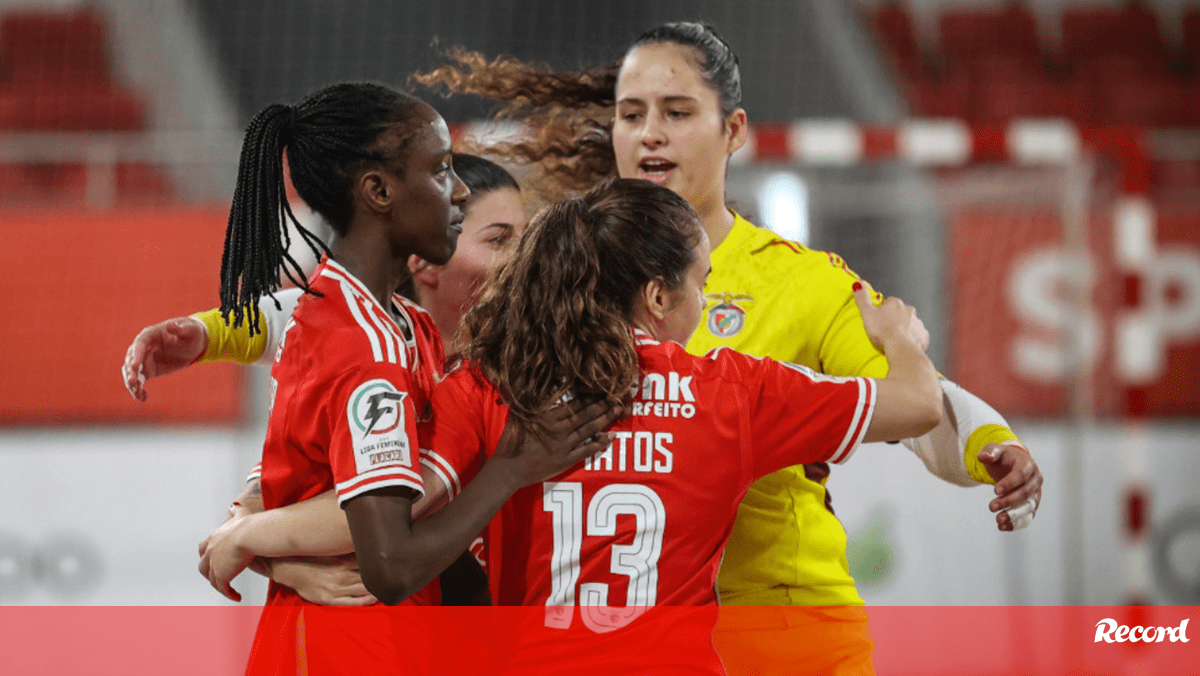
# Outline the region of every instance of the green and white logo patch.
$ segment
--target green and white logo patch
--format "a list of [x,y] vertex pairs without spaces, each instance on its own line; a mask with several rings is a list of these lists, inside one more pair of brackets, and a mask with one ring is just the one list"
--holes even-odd
[[406,432],[404,402],[409,393],[399,391],[386,379],[373,379],[357,387],[349,398],[347,409],[347,416],[354,443],[356,466],[359,474],[385,466],[399,464],[411,467],[411,446]]

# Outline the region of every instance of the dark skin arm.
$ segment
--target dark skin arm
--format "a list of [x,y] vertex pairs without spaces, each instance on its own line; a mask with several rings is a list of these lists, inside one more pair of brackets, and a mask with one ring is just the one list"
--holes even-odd
[[414,524],[411,506],[416,492],[402,487],[385,488],[355,497],[343,504],[366,588],[383,603],[394,606],[423,588],[460,556],[513,494],[521,488],[554,477],[609,445],[611,438],[605,431],[621,414],[621,407],[598,401],[576,411],[577,406],[560,406],[547,413],[546,420],[549,432],[544,439],[519,434],[516,425],[507,425],[497,453],[487,460],[477,475],[446,508]]

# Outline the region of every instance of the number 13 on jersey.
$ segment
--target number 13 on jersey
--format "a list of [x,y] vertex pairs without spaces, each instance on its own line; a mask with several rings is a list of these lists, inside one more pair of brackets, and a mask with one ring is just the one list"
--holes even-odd
[[[579,605],[584,625],[596,633],[606,633],[627,625],[657,602],[658,564],[662,549],[666,512],[661,498],[650,487],[639,484],[608,484],[597,491],[585,510],[583,484],[579,482],[544,482],[543,510],[552,515],[553,551],[551,559],[551,591],[547,600],[545,627],[569,629],[574,615],[574,606]],[[618,517],[622,515],[633,516],[637,524],[630,544],[613,544],[609,545],[611,573],[628,577],[629,581],[625,607],[609,606],[609,584],[601,582],[580,582],[583,536],[606,538],[616,537]]]

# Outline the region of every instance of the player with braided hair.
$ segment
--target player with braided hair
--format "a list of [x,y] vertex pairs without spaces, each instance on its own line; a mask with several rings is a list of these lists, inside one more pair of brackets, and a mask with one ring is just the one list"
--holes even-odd
[[[519,184],[504,168],[484,158],[455,152],[452,158],[455,171],[471,191],[454,256],[443,266],[413,255],[407,264],[413,275],[404,282],[399,292],[425,309],[440,331],[450,363],[456,359],[457,347],[452,343],[464,311],[473,303],[487,274],[507,258],[528,222]],[[263,314],[252,335],[248,322],[234,330],[226,324],[217,309],[160,322],[141,331],[128,348],[122,377],[135,398],[146,400],[144,379],[162,376],[198,361],[228,360],[269,367],[277,342],[303,290],[298,288],[279,291],[274,305],[265,297],[258,302]],[[315,603],[334,605],[366,605],[377,601],[363,585],[354,555],[312,556],[310,552],[299,552],[293,556],[257,560],[254,569]],[[475,604],[486,600],[487,591],[474,556],[468,552],[440,577],[443,604]],[[263,511],[259,467],[253,468],[245,488],[230,507],[229,518],[251,518]],[[285,510],[312,510],[315,500],[279,508]],[[323,514],[309,514],[296,517],[309,524],[323,518]],[[481,539],[471,546],[476,554],[480,553]],[[334,518],[344,521],[336,507],[332,508]],[[432,593],[417,600],[433,602]],[[320,500],[333,500],[332,493]]]
[[[599,431],[620,412],[601,402],[583,410],[587,425],[573,425],[573,407],[553,418],[580,428],[549,440],[526,436],[508,443],[468,489],[473,497],[414,524],[424,489],[415,428],[445,361],[439,334],[426,313],[393,292],[407,276],[411,254],[440,265],[453,255],[468,190],[453,170],[448,129],[440,116],[425,103],[380,85],[351,83],[329,86],[293,106],[271,105],[253,118],[244,141],[222,263],[221,311],[254,325],[257,299],[279,288],[279,267],[290,264],[284,218],[293,218],[283,187],[283,152],[299,196],[328,221],[335,234],[318,269],[301,285],[305,292],[281,335],[272,370],[270,418],[263,453],[263,506],[270,508],[304,501],[333,489],[344,512],[366,586],[383,601],[396,604],[423,589],[463,551],[516,489],[553,475],[606,445],[609,437]],[[353,657],[354,666],[387,669],[424,659],[419,642],[398,641],[389,618],[365,616],[351,630],[304,612],[305,602],[291,589],[272,583],[267,603],[284,611],[264,613],[252,659],[289,670],[302,661],[317,672],[339,667],[345,645],[367,646]],[[255,558],[234,520],[201,542],[201,571],[224,595],[241,600],[228,582]],[[303,237],[316,249],[315,238],[300,228]]]

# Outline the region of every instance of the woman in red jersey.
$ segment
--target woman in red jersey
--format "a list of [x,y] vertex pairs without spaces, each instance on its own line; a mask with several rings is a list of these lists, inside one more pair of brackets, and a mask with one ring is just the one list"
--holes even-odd
[[[269,508],[302,501],[333,489],[349,523],[360,565],[376,596],[393,603],[417,592],[453,562],[515,489],[569,466],[607,441],[599,418],[557,450],[528,442],[488,463],[470,489],[474,496],[424,521],[413,523],[413,506],[424,492],[415,427],[445,362],[439,335],[428,316],[393,292],[408,274],[408,260],[413,253],[434,264],[445,263],[454,251],[468,190],[453,171],[448,130],[440,116],[427,104],[384,87],[367,84],[339,84],[318,91],[294,106],[272,105],[253,117],[244,142],[222,262],[221,309],[237,325],[248,319],[257,325],[257,299],[278,289],[280,268],[306,292],[282,333],[272,369],[270,418],[264,445],[262,479],[264,505]],[[288,588],[272,584],[268,604],[294,609],[283,613],[264,613],[253,659],[286,669],[298,660],[317,670],[345,665],[347,645],[364,647],[352,655],[355,668],[372,665],[387,669],[425,658],[418,644],[397,640],[396,629],[385,617],[361,619],[350,629],[304,614],[304,602]],[[335,234],[327,249],[298,223],[294,224],[310,246],[327,254],[306,282],[286,248],[285,216],[290,216],[282,175],[284,151],[298,195],[330,224]],[[202,557],[202,568],[224,594],[238,598],[227,582],[251,559],[227,557],[217,561]],[[588,437],[593,441],[576,448],[575,441]]]
[[[407,264],[413,276],[402,285],[400,293],[418,304],[436,324],[450,363],[457,357],[453,341],[464,312],[475,300],[486,275],[509,257],[528,221],[519,184],[505,169],[484,158],[456,152],[452,155],[454,171],[470,190],[470,197],[462,206],[465,215],[454,255],[446,264],[434,264],[414,254]],[[281,333],[290,318],[302,290],[289,288],[276,294],[280,305],[260,300],[262,330],[251,336],[248,324],[235,328],[225,324],[218,309],[170,320],[143,329],[129,346],[122,377],[132,396],[143,401],[147,396],[143,377],[163,376],[199,361],[231,359],[247,364],[269,365]],[[277,582],[291,588],[308,601],[325,605],[368,605],[377,601],[363,586],[353,554],[338,556],[300,556],[265,559],[255,569]],[[479,592],[487,594],[477,562],[467,553],[440,578],[443,604],[479,603]],[[262,511],[259,467],[255,468],[244,492],[236,498],[230,509],[230,518],[238,518]],[[413,602],[436,603],[436,593],[414,598]],[[481,540],[471,546],[477,555]],[[340,510],[333,509],[334,515],[341,520]],[[289,506],[282,509],[304,509],[299,506]]]
[[535,218],[515,254],[463,320],[471,341],[465,353],[468,365],[449,374],[434,392],[431,446],[449,465],[451,507],[459,485],[469,488],[505,429],[514,419],[536,432],[545,404],[577,396],[622,397],[630,414],[613,428],[614,440],[606,450],[550,480],[516,492],[487,530],[491,587],[498,604],[545,606],[537,627],[523,626],[510,643],[512,672],[597,673],[724,673],[710,640],[715,614],[707,615],[706,631],[661,606],[716,606],[716,571],[741,498],[753,480],[787,465],[815,461],[844,462],[862,442],[925,434],[942,418],[941,395],[936,373],[913,334],[912,309],[893,298],[876,308],[860,284],[856,292],[867,334],[888,355],[892,368],[886,379],[836,378],[797,366],[720,349],[700,358],[681,347],[700,321],[709,266],[709,242],[695,211],[676,193],[645,181],[619,179],[551,207]]

